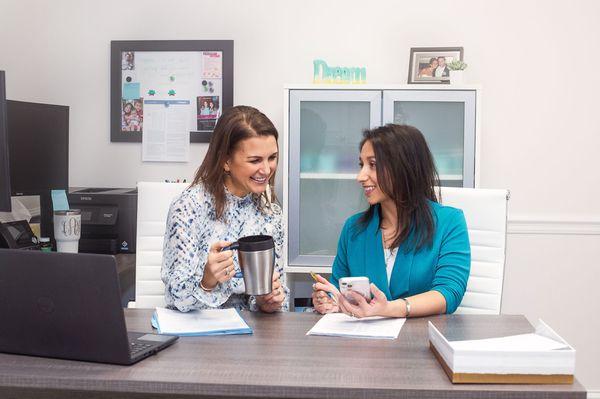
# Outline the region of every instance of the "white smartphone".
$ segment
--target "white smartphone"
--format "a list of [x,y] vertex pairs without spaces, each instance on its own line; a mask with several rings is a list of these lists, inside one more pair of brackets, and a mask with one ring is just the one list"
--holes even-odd
[[370,302],[371,296],[370,283],[368,277],[343,277],[339,279],[340,293],[352,304],[356,305],[358,303],[351,297],[353,296],[347,295],[348,291],[353,291],[361,295],[365,298],[367,302]]

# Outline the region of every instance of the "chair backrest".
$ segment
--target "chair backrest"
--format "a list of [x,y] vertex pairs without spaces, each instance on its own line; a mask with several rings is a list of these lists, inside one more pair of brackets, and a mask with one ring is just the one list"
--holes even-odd
[[166,227],[166,223],[169,207],[173,199],[187,187],[188,183],[170,183],[138,182],[137,234],[136,267],[136,289],[135,293],[136,299],[135,304],[130,304],[130,307],[143,308],[165,307],[164,292],[165,287],[161,280],[161,272],[164,236]]
[[460,305],[455,313],[460,314],[476,313],[481,314],[500,314],[506,252],[507,210],[508,190],[478,189],[464,188],[442,187],[441,194],[443,204],[462,209],[465,217],[469,234],[471,249],[471,269],[466,292]]

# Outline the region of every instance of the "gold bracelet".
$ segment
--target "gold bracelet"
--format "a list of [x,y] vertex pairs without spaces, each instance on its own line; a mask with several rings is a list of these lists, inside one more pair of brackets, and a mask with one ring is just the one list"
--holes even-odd
[[203,286],[202,281],[202,279],[199,284],[201,289],[205,291],[206,292],[211,292],[216,286],[212,288],[209,289]]

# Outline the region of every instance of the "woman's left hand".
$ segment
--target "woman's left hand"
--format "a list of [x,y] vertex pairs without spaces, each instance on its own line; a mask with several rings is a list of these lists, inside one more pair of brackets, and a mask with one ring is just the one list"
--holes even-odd
[[285,299],[285,293],[280,281],[280,276],[279,272],[275,271],[273,275],[272,291],[269,294],[256,297],[257,303],[259,307],[263,312],[270,313],[274,312],[280,309]]
[[340,301],[339,303],[340,311],[353,317],[360,318],[372,316],[386,316],[389,303],[384,293],[378,289],[375,285],[371,283],[370,286],[373,297],[369,303],[363,296],[353,291],[348,291],[347,295],[351,296],[358,304],[354,305],[347,300],[343,294],[339,296]]

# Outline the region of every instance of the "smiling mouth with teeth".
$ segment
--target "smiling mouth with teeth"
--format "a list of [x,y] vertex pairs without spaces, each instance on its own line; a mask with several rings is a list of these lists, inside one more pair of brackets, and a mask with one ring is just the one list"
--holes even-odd
[[366,194],[369,195],[373,190],[374,192],[375,186],[363,186],[363,188]]
[[260,184],[263,184],[267,182],[267,177],[259,178],[255,177],[251,177],[251,181],[252,180]]

